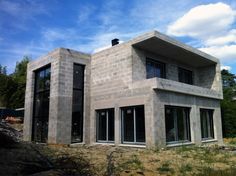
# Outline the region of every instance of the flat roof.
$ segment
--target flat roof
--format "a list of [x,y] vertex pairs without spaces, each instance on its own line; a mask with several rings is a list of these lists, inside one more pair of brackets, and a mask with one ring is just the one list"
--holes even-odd
[[178,61],[189,65],[195,67],[200,67],[212,65],[219,63],[219,59],[216,58],[197,49],[182,43],[168,36],[163,34],[156,31],[152,31],[152,32],[147,33],[136,38],[130,41],[132,46],[155,54],[164,56]]

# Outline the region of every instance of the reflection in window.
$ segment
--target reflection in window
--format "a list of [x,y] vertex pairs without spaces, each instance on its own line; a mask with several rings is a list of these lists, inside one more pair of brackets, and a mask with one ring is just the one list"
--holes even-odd
[[113,142],[114,140],[114,109],[104,109],[102,110],[97,110],[97,141],[100,142]]
[[188,108],[182,107],[166,106],[165,109],[165,115],[166,133],[166,141],[167,143],[172,142],[183,142],[190,141],[190,126],[189,115],[190,109]]
[[144,106],[135,106],[133,107],[125,107],[121,109],[122,117],[122,142],[125,143],[132,143],[141,144],[145,143],[145,123]]
[[165,64],[161,62],[155,60],[149,59],[147,57],[146,62],[146,75],[147,79],[157,77],[161,78],[165,78]]
[[178,68],[178,74],[179,82],[185,83],[187,84],[191,84],[192,86],[193,82],[193,75],[192,71],[181,68]]
[[73,88],[72,107],[72,143],[81,142],[83,141],[83,105],[84,87],[84,65],[74,64],[73,75]]
[[213,110],[205,109],[200,109],[201,126],[201,132],[203,141],[205,139],[213,139],[214,137],[213,119]]
[[49,107],[50,87],[50,66],[41,69],[35,72],[35,84],[34,103],[33,122],[32,140],[36,142],[47,142],[48,132],[48,127]]

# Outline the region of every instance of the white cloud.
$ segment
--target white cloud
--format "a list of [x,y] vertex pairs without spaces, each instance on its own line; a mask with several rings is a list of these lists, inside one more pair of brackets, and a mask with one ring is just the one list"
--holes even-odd
[[225,65],[221,66],[221,70],[226,70],[230,71],[232,68],[229,66],[223,66]]
[[197,46],[200,50],[216,57],[220,59],[222,63],[226,64],[236,63],[236,29],[234,29],[236,13],[229,5],[220,2],[215,4],[210,4],[197,6],[191,9],[184,15],[173,23],[168,26],[167,33],[171,35],[182,37],[188,36],[194,39],[189,43],[194,43],[195,47]]
[[230,28],[234,21],[236,13],[235,12],[229,5],[219,2],[220,3],[204,5],[197,6],[188,11],[187,13],[172,24],[168,26],[167,33],[171,35],[180,36],[200,37],[200,38],[208,36],[215,36],[222,33],[226,31]]
[[226,35],[217,37],[212,37],[206,40],[205,43],[205,44],[209,46],[214,45],[223,45],[232,43],[236,43],[236,29],[232,29],[234,30],[229,31]]
[[214,56],[220,59],[225,63],[230,63],[234,62],[235,64],[236,60],[236,44],[234,45],[230,45],[218,46],[214,46],[199,48],[201,50],[204,52],[205,52]]

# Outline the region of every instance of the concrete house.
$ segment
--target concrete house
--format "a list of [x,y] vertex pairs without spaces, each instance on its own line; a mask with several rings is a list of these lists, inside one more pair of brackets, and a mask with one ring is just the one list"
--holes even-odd
[[27,82],[25,102],[24,135],[24,140],[38,142],[70,144],[76,143],[95,144],[112,144],[121,146],[160,147],[194,144],[199,145],[208,142],[222,144],[222,130],[220,104],[222,97],[222,88],[220,68],[220,64],[218,59],[173,39],[156,31],[152,31],[121,44],[114,40],[112,47],[93,54],[88,54],[68,49],[60,48],[53,51],[47,55],[29,63],[27,73]]

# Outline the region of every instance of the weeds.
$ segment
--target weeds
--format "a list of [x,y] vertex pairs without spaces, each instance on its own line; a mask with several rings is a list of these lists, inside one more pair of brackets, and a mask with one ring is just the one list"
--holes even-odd
[[160,174],[168,173],[168,172],[172,174],[176,173],[175,172],[174,169],[170,167],[170,163],[171,162],[167,161],[163,163],[161,167],[157,168],[157,170],[158,170]]
[[180,170],[179,168],[180,173],[185,174],[183,173],[190,172],[194,169],[193,168],[191,164],[183,164],[182,166],[181,164]]

